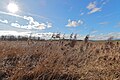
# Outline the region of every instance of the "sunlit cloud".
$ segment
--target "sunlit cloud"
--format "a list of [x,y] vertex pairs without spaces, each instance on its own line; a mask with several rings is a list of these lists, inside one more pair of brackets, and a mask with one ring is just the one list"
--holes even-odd
[[91,11],[87,13],[90,14],[101,11],[101,8],[97,7],[97,3],[94,1],[95,2],[90,2],[87,7],[88,11],[89,10]]
[[86,8],[89,10],[88,14],[90,14],[102,11],[103,6],[107,4],[109,1],[110,0],[99,0],[101,1],[96,1],[90,2]]
[[101,8],[95,8],[91,10],[88,14],[91,14],[96,12],[101,11]]
[[83,21],[81,20],[76,21],[74,20],[70,20],[69,18],[68,23],[66,26],[69,27],[75,27],[79,26],[83,24]]
[[87,5],[87,9],[91,10],[95,8],[96,8],[96,2],[90,2],[88,6]]

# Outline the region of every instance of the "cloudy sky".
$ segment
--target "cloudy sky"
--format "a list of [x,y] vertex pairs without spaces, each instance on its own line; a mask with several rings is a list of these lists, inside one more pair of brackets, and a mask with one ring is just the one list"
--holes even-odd
[[[1,0],[0,3],[0,31],[9,31],[26,32],[43,33],[53,33],[60,32],[64,34],[69,34],[73,33],[78,34],[84,36],[88,34],[89,34],[93,37],[92,38],[106,39],[103,37],[115,36],[115,38],[120,38],[120,4],[119,6],[120,0]],[[13,3],[17,5],[18,6],[18,10],[16,12],[12,13],[9,9],[10,8],[11,10],[11,7],[9,7],[7,6],[11,3]],[[15,6],[14,8],[12,8],[14,10]]]

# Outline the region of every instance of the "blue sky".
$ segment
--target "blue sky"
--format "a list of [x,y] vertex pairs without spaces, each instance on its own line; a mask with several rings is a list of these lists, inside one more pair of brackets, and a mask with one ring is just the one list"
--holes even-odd
[[[120,0],[2,0],[0,3],[1,7],[0,8],[0,29],[1,31],[5,30],[22,32],[31,31],[37,33],[47,33],[49,32],[54,33],[59,32],[67,34],[76,33],[84,36],[88,34],[92,35],[94,39],[97,36],[115,36],[115,38],[120,38],[120,4],[119,6]],[[9,12],[7,8],[8,4],[10,3],[13,2],[17,4],[19,9],[18,12],[14,13],[14,14]]]

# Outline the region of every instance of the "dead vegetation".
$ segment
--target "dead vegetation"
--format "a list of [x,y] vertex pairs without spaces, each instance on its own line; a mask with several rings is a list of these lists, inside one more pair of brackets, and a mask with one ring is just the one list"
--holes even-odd
[[0,44],[0,80],[119,80],[120,78],[120,42],[113,42],[109,43],[105,42],[88,42],[86,43],[74,40],[66,41],[62,40],[64,41],[39,41],[33,44],[28,44],[27,41],[1,41]]

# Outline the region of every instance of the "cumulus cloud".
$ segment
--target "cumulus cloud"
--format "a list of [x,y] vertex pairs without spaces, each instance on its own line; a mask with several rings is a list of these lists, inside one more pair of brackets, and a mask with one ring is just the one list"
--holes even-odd
[[70,20],[69,18],[68,23],[66,26],[69,27],[75,27],[79,26],[83,24],[83,21],[81,20],[76,21],[74,20]]
[[90,14],[100,11],[101,11],[101,8],[97,7],[97,3],[94,1],[95,2],[90,2],[87,7],[88,11],[89,10],[91,11],[87,13]]
[[[24,16],[25,21],[26,20],[28,20],[29,24],[29,27],[33,26],[33,29],[39,29],[43,30],[41,29],[51,28],[52,27],[52,23],[47,22],[45,23],[40,23],[34,20],[33,17],[28,16],[30,17]],[[31,29],[30,27],[29,29]]]
[[8,22],[8,20],[1,20],[0,18],[0,22],[3,23],[7,24]]

